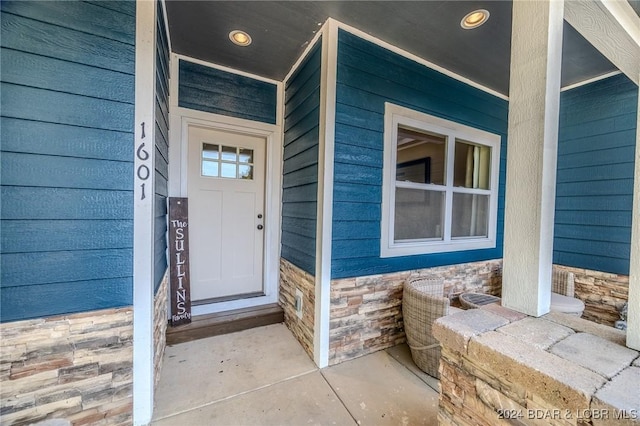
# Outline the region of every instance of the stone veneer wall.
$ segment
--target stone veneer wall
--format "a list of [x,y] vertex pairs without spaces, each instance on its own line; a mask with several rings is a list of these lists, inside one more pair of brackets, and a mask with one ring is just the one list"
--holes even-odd
[[154,308],[154,385],[157,387],[160,377],[163,357],[166,346],[166,332],[168,324],[168,287],[169,277],[168,270],[165,274],[155,297]]
[[331,286],[330,333],[329,364],[335,364],[399,344],[405,341],[401,309],[403,282],[410,277],[440,278],[445,281],[445,292],[455,296],[466,291],[470,291],[501,295],[502,260],[493,260],[379,275],[333,280]]
[[575,297],[581,299],[585,304],[584,318],[597,323],[613,326],[615,322],[620,319],[619,312],[624,304],[628,301],[629,276],[558,265],[553,265],[555,267],[573,272],[575,276]]
[[513,424],[561,425],[640,424],[640,401],[637,387],[640,382],[640,353],[624,346],[625,333],[618,330],[564,314],[551,313],[539,318],[529,317],[494,304],[440,318],[433,327],[434,336],[442,343],[440,391],[438,422],[442,425],[490,425]]
[[47,419],[65,419],[73,424],[116,425],[132,424],[132,372],[133,312],[131,308],[118,308],[0,324],[1,340],[0,367],[0,391],[2,424],[29,424]]
[[[314,356],[314,332],[315,310],[315,278],[311,275],[281,257],[280,265],[279,304],[283,308],[285,323],[312,359]],[[299,289],[303,295],[302,318],[300,318],[296,315],[295,304],[296,289]]]

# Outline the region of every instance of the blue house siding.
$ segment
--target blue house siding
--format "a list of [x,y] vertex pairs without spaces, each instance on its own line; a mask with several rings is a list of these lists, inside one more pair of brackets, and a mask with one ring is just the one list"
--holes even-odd
[[194,63],[180,60],[179,65],[179,88],[178,103],[181,107],[272,124],[276,124],[277,94],[277,85]]
[[282,245],[281,256],[311,274],[315,276],[317,212],[318,167],[320,85],[321,43],[318,43],[287,83],[285,89],[285,116],[282,218]]
[[[341,30],[339,34],[335,147],[332,256],[332,279],[342,278],[500,258],[502,257],[504,211],[504,186],[506,166],[506,141],[508,102],[474,88]],[[502,137],[496,248],[449,253],[387,258],[380,258],[380,252],[383,151],[384,147],[384,102],[389,102],[494,133]]]
[[166,249],[167,245],[167,216],[168,176],[169,114],[169,65],[170,55],[165,26],[164,11],[159,1],[157,5],[156,60],[156,83],[155,98],[156,102],[155,133],[155,176],[154,233],[155,244],[154,257],[155,261],[154,270],[154,289],[156,293],[167,269]]
[[1,321],[8,321],[122,306],[132,305],[133,129],[134,103],[135,4],[124,2],[3,2],[0,7],[2,12],[1,53],[1,203]]
[[637,117],[638,87],[622,74],[562,93],[561,99],[554,243],[554,263],[588,269],[628,275],[631,237],[632,206]]

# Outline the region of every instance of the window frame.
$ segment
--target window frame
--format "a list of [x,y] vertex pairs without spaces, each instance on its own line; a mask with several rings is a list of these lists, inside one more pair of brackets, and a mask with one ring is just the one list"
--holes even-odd
[[[495,248],[496,244],[499,182],[501,137],[499,135],[390,103],[385,103],[384,130],[384,149],[381,232],[381,257],[392,257],[452,252],[481,249]],[[399,126],[446,136],[445,167],[445,185],[425,184],[417,184],[405,181],[398,187],[440,191],[445,193],[443,240],[394,242],[395,220],[395,197],[397,185],[396,177],[397,135]],[[453,186],[454,176],[455,143],[456,139],[464,142],[491,147],[490,190],[485,190]],[[453,202],[453,193],[467,193],[489,195],[488,231],[486,237],[451,237]]]

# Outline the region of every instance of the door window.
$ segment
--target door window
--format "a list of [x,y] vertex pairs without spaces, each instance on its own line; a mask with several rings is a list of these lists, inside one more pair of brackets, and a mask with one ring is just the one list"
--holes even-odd
[[254,156],[253,150],[247,148],[214,144],[202,142],[201,167],[201,173],[203,177],[211,177],[233,179],[253,180],[253,170],[254,166],[253,161]]

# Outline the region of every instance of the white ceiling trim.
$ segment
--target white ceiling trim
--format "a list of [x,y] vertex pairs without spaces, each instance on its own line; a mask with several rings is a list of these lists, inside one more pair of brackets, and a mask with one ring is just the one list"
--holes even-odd
[[327,33],[328,22],[332,18],[328,18],[322,26],[321,28],[315,35],[310,42],[307,43],[307,46],[291,68],[283,80],[283,83],[286,84],[291,77],[297,70],[298,68],[316,44],[322,35]]
[[561,88],[561,92],[567,91],[573,89],[589,84],[602,80],[618,75],[623,73],[620,71],[614,71],[609,73],[608,73],[595,77],[579,82],[569,85],[565,86]]
[[225,66],[206,61],[191,57],[181,54],[174,53],[178,59],[190,62],[208,67],[235,74],[250,78],[256,80],[261,81],[275,85],[277,85],[282,82],[275,80],[258,75]]
[[459,81],[481,90],[504,100],[509,100],[508,96],[480,84],[433,63],[391,44],[377,38],[367,33],[349,25],[336,20],[333,20],[338,24],[338,28],[342,29],[361,38],[366,40],[406,58],[439,72]]

